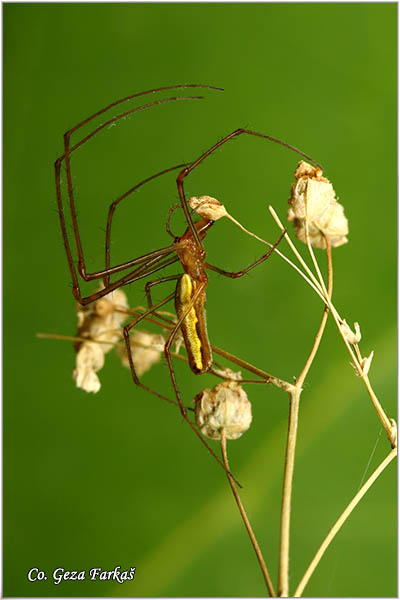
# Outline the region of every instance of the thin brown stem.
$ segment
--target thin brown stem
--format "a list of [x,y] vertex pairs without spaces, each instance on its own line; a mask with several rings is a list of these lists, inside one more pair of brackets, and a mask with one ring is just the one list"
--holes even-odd
[[[289,565],[290,531],[291,504],[292,490],[298,421],[298,416],[302,386],[311,366],[319,347],[326,324],[330,306],[326,305],[322,317],[321,322],[310,353],[303,369],[296,382],[295,391],[289,394],[289,414],[288,433],[286,450],[283,487],[282,496],[281,520],[280,555],[279,564],[278,587],[279,596],[285,597],[289,597]],[[332,295],[333,283],[333,275],[331,249],[330,239],[326,235],[328,270],[328,295],[330,300]]]
[[[264,371],[242,359],[214,345],[211,345],[212,351],[233,363],[258,376],[267,383],[270,383],[286,391],[290,391],[294,389],[294,385],[276,377]],[[171,321],[170,324],[157,322],[154,318],[145,317],[145,319],[159,326],[170,330],[174,325]],[[138,310],[146,310],[140,306],[135,309],[125,310],[119,312],[125,312],[132,315],[139,314]],[[158,311],[153,314],[158,317]]]
[[[319,347],[326,324],[330,306],[326,305],[323,314],[320,326],[314,341],[314,343],[308,358],[304,367],[296,382],[296,386],[301,387],[308,373]],[[333,282],[332,254],[331,249],[331,245],[329,236],[325,236],[327,247],[328,276],[328,295],[330,300],[332,298]]]
[[[226,358],[235,364],[260,377],[260,381],[245,379],[236,380],[240,383],[259,383],[266,384],[270,383],[287,391],[295,388],[293,385],[287,382],[273,376],[232,354],[224,350],[212,345],[211,347],[214,352]],[[87,342],[89,341],[107,345],[118,345],[116,343],[89,338],[85,338],[77,336],[66,336],[57,334],[37,333],[36,336],[40,338],[55,339],[76,342]],[[172,322],[168,323],[163,323],[152,317],[147,316],[143,319],[149,322],[165,329],[171,330],[173,326]],[[138,309],[123,309],[116,311],[118,312],[133,316],[140,316],[145,309],[141,307]],[[188,362],[187,357],[176,352],[171,352],[171,355],[183,361]],[[220,376],[223,380],[228,378]],[[219,376],[217,372],[212,374]],[[158,315],[158,313],[153,314]]]
[[67,336],[58,334],[36,333],[36,337],[44,339],[56,339],[60,340],[85,343],[86,342],[92,342],[100,344],[114,346],[118,345],[118,342],[113,342],[100,340],[93,338],[88,338],[76,336]]
[[221,433],[221,448],[223,460],[228,480],[237,505],[252,544],[264,578],[268,590],[271,597],[276,597],[276,595],[273,584],[270,577],[260,548],[254,533],[239,495],[233,478],[230,473],[230,469],[227,454],[225,429],[223,429]]
[[[368,393],[376,411],[385,429],[392,448],[395,446],[397,433],[391,419],[387,416],[371,386],[367,374],[364,373],[357,354],[353,350],[352,346],[347,339],[342,330],[341,325],[343,321],[335,308],[332,304],[325,290],[324,282],[319,282],[303,260],[287,233],[286,232],[285,237],[290,247],[302,266],[308,274],[310,279],[313,284],[312,286],[318,294],[330,308],[333,317],[349,353],[358,374],[362,379],[366,387]],[[282,232],[284,228],[273,208],[269,205],[269,210]],[[316,262],[314,254],[311,248],[310,253],[314,263]],[[317,272],[319,271],[317,266]]]
[[285,458],[284,477],[282,495],[281,520],[280,547],[278,581],[278,595],[281,597],[289,597],[289,560],[290,528],[291,502],[293,477],[298,421],[298,417],[301,389],[295,387],[295,391],[289,394],[289,417],[287,441]]
[[265,380],[265,381],[283,389],[286,391],[290,391],[295,387],[291,384],[272,375],[256,367],[234,355],[224,350],[213,345],[211,345],[212,351],[226,358],[231,362],[241,367]]

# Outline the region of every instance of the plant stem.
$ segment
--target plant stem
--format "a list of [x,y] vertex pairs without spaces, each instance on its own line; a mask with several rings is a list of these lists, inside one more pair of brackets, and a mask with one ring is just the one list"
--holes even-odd
[[[325,300],[321,286],[318,280],[312,272],[299,253],[291,240],[289,236],[286,231],[285,236],[284,236],[291,249],[302,266],[307,273],[310,279],[314,283],[314,288],[322,299]],[[269,210],[275,221],[282,232],[286,230],[285,229],[278,216],[272,206],[268,206]]]
[[[296,385],[301,387],[314,359],[319,347],[326,324],[330,306],[326,305],[323,314],[320,326],[315,339],[311,352],[302,371],[297,380]],[[328,276],[328,296],[330,301],[332,296],[333,284],[333,275],[332,260],[331,245],[329,237],[325,236],[327,247]]]
[[108,341],[98,340],[94,338],[88,338],[76,336],[68,336],[56,334],[36,333],[36,337],[44,339],[56,339],[60,340],[85,343],[86,342],[92,342],[100,344],[115,346],[119,343],[113,342]]
[[310,564],[299,584],[293,597],[300,597],[302,594],[312,574],[316,568],[329,545],[350,515],[369,489],[387,466],[397,455],[397,447],[394,447],[388,455],[380,464],[348,505],[334,525],[321,545]]
[[289,561],[290,527],[291,501],[294,464],[297,432],[299,408],[301,389],[297,387],[294,392],[289,393],[289,414],[288,433],[286,449],[282,497],[281,518],[280,549],[279,560],[278,587],[278,595],[281,597],[289,597]]
[[[309,241],[308,230],[306,226],[306,236],[310,254],[319,277],[320,282],[318,282],[305,263],[286,232],[285,239],[303,267],[307,272],[314,283],[314,288],[318,294],[326,303],[330,309],[339,331],[349,352],[359,376],[361,377],[366,387],[368,393],[378,415],[385,429],[392,448],[396,445],[396,432],[391,419],[388,418],[370,384],[367,374],[364,373],[360,362],[351,345],[344,335],[341,327],[342,319],[328,296],[323,279],[320,272],[313,250]],[[273,208],[269,206],[270,211],[279,228],[284,232],[284,228],[276,213]]]
[[256,555],[266,584],[271,597],[276,597],[276,595],[273,584],[270,577],[260,548],[256,538],[237,490],[233,479],[230,473],[230,469],[227,455],[225,430],[223,429],[221,433],[221,447],[223,460],[228,480],[237,505]]
[[[290,530],[291,502],[295,455],[300,397],[303,383],[318,350],[326,324],[329,308],[326,304],[322,317],[321,322],[310,353],[303,369],[296,382],[295,391],[289,394],[290,399],[288,433],[285,460],[284,479],[282,496],[281,519],[280,556],[279,563],[278,586],[278,595],[284,597],[288,597],[289,593],[289,564]],[[331,246],[329,238],[326,235],[327,249],[328,273],[328,294],[330,300],[333,286],[333,276]]]
[[267,382],[275,385],[285,390],[286,391],[290,391],[294,388],[293,384],[280,379],[254,366],[240,358],[224,350],[213,345],[211,345],[212,350],[216,353],[226,358],[231,362],[241,367],[265,380]]
[[[277,254],[284,260],[304,278],[311,287],[319,294],[318,290],[309,278],[288,258],[281,252],[275,247],[274,252]],[[234,223],[242,230],[247,234],[268,246],[272,248],[275,246],[272,243],[268,242],[262,238],[251,232],[245,228],[235,219],[227,212],[227,218],[231,220]]]

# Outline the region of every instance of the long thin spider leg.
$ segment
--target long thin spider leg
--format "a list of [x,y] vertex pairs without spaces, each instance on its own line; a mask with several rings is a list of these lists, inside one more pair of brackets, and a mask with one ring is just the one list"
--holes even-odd
[[[60,176],[61,162],[59,158],[55,164],[56,191],[57,193],[57,203],[63,240],[73,284],[74,295],[79,302],[82,298],[76,270],[74,264],[67,232],[61,193]],[[172,251],[173,245],[166,247],[119,265],[100,271],[96,273],[88,274],[84,272],[79,273],[86,281],[103,277],[104,281],[107,276],[118,272],[136,264],[140,263],[162,254],[166,255]],[[133,191],[153,179],[179,167],[175,166],[158,173],[142,181],[133,188],[127,194]],[[109,276],[105,285],[105,290],[101,295],[107,294],[118,286],[109,287]],[[87,297],[86,302],[90,302],[96,299],[92,296]],[[124,281],[119,279],[120,285],[124,285]],[[109,227],[111,218],[109,214],[108,227]],[[122,196],[118,201],[123,199]]]
[[131,371],[133,380],[135,384],[156,396],[172,404],[177,405],[176,401],[170,399],[149,387],[141,383],[137,375],[133,360],[129,333],[131,329],[148,316],[174,298],[175,293],[172,293],[154,306],[150,308],[132,321],[124,327],[123,331],[127,352],[127,354]]
[[153,307],[153,303],[152,301],[150,289],[155,286],[162,283],[169,281],[176,280],[182,277],[182,274],[177,274],[175,275],[167,276],[159,279],[147,282],[145,288],[146,296],[149,308]]
[[[154,267],[146,265],[146,269],[141,268],[135,271],[136,275],[131,279],[127,279],[124,284],[129,284],[148,276],[174,263],[179,261],[179,256],[174,256]],[[139,273],[136,272],[139,271]]]
[[281,241],[286,233],[286,229],[282,234],[277,241],[269,251],[257,260],[246,267],[240,271],[236,272],[229,272],[208,263],[205,263],[204,266],[208,269],[215,271],[222,275],[232,278],[238,278],[244,275],[252,269],[267,260]]
[[[150,288],[162,283],[178,279],[182,277],[182,273],[177,275],[173,275],[165,277],[155,280],[147,282],[145,288],[146,295],[148,307],[152,309],[153,305]],[[171,320],[166,317],[162,315],[156,315],[160,320],[164,321],[169,324],[171,323]]]
[[[158,258],[160,259],[167,256],[172,253],[174,249],[173,245],[153,251],[147,254],[142,256],[120,264],[91,274],[78,272],[85,281],[89,281],[102,278],[108,277],[114,274],[133,266],[148,263],[151,259]],[[107,284],[109,284],[109,280]]]
[[250,135],[266,139],[283,146],[295,152],[322,170],[322,166],[301,150],[278,139],[268,135],[244,129],[237,129],[220,140],[205,152],[195,161],[188,167],[184,168],[178,176],[177,181],[177,186],[181,204],[194,239],[199,247],[203,247],[202,243],[194,225],[190,217],[189,209],[184,190],[183,180],[202,162],[210,155],[224,144],[238,136],[244,134]]
[[73,286],[73,293],[76,299],[77,295],[80,295],[80,288],[76,271],[75,270],[74,261],[72,255],[68,237],[61,195],[60,175],[61,163],[61,159],[57,159],[55,162],[55,170],[56,192],[57,204],[64,247],[67,255],[67,259]]
[[[164,348],[164,352],[170,373],[171,379],[182,416],[189,425],[196,435],[218,463],[226,471],[227,471],[226,467],[202,436],[190,419],[187,414],[186,409],[182,402],[176,379],[174,370],[172,365],[171,352],[171,347],[175,337],[182,323],[191,309],[192,309],[201,293],[204,291],[206,284],[202,283],[198,287],[186,309],[180,317],[172,330],[168,338]],[[236,483],[241,487],[240,483],[233,477],[232,473],[228,473],[234,478]]]
[[222,89],[211,86],[196,84],[185,84],[174,86],[168,86],[147,91],[132,95],[117,101],[111,104],[89,117],[67,132],[64,136],[64,148],[65,154],[56,161],[56,172],[58,169],[58,180],[60,186],[60,166],[62,161],[65,160],[67,176],[67,185],[70,208],[74,231],[76,245],[80,262],[82,267],[86,271],[83,257],[83,253],[78,226],[72,188],[72,182],[69,155],[73,152],[102,129],[122,118],[143,109],[175,100],[186,99],[200,99],[203,97],[177,97],[164,99],[133,109],[115,117],[100,126],[71,148],[69,146],[70,135],[78,129],[96,117],[102,114],[111,108],[121,103],[136,97],[151,93],[168,89],[193,88],[195,87],[213,89],[222,91]]
[[164,91],[175,89],[200,88],[206,89],[210,89],[219,91],[223,91],[223,89],[218,87],[201,84],[178,84],[176,85],[166,86],[136,93],[113,102],[104,108],[98,111],[87,118],[78,124],[69,131],[72,133],[80,128],[92,120],[99,116],[103,114],[112,108],[118,105],[138,97],[159,92]]
[[63,160],[64,158],[67,178],[67,189],[71,216],[75,239],[76,248],[78,253],[78,263],[80,268],[85,270],[84,256],[77,219],[74,196],[73,192],[72,179],[70,161],[70,154],[89,139],[98,133],[102,129],[107,126],[126,116],[151,107],[178,99],[196,99],[198,98],[186,96],[187,97],[179,97],[163,99],[149,104],[137,107],[113,118],[101,125],[77,144],[71,148],[69,146],[69,142],[71,134],[70,131],[64,134],[64,156],[57,160]]
[[[56,182],[57,202],[59,215],[63,241],[67,256],[68,264],[72,280],[74,297],[82,304],[87,304],[102,297],[121,286],[134,281],[132,278],[137,270],[99,291],[86,297],[82,296],[78,279],[74,264],[67,233],[63,207],[61,196],[60,179],[60,173],[61,161],[57,160],[55,164],[55,174]],[[143,266],[141,272],[136,276],[139,278],[152,273],[167,265],[177,261],[177,257],[175,257],[171,260],[165,262],[160,266],[144,273]],[[164,255],[158,258],[159,261]],[[171,253],[173,248],[171,245]]]
[[[169,168],[155,174],[142,181],[126,192],[118,198],[110,205],[108,214],[107,223],[106,234],[105,257],[105,266],[106,270],[110,270],[110,244],[111,230],[112,220],[114,216],[115,211],[120,202],[126,198],[145,184],[158,177],[168,173],[176,169],[181,168],[185,166],[190,163],[185,163],[187,164],[177,165]],[[108,285],[109,281],[109,277],[107,275],[104,279],[104,285]]]
[[[199,99],[196,97],[182,97],[163,99],[134,109],[126,112],[108,121],[100,126],[71,148],[69,146],[70,135],[81,127],[102,114],[119,104],[137,97],[156,92],[171,89],[200,88],[214,89],[222,92],[222,88],[200,84],[182,84],[178,85],[166,86],[134,94],[114,102],[89,117],[67,132],[64,137],[64,143],[65,155],[56,160],[56,166],[57,196],[60,214],[60,220],[63,221],[62,225],[64,244],[66,248],[68,262],[71,257],[71,253],[67,239],[67,232],[65,226],[65,222],[61,207],[60,173],[61,162],[65,159],[67,175],[67,185],[70,208],[74,231],[76,246],[78,251],[79,263],[83,271],[86,271],[83,255],[82,246],[78,227],[75,207],[72,189],[72,181],[70,167],[70,154],[92,137],[102,129],[120,119],[139,110],[177,99]],[[106,267],[110,265],[107,262]]]
[[[160,307],[168,303],[175,296],[175,292],[174,292],[146,311],[126,325],[123,330],[123,333],[126,346],[128,359],[133,380],[135,384],[156,396],[159,398],[164,400],[171,404],[178,406],[177,402],[166,397],[155,390],[141,383],[136,372],[133,360],[130,342],[130,330],[143,320],[147,318],[150,314],[156,313],[158,319],[160,316],[156,312]],[[191,407],[185,407],[186,410],[195,410]]]
[[80,290],[80,286],[70,254],[68,246],[67,255],[73,282],[73,295],[80,304],[85,305],[98,299],[125,285],[127,285],[154,273],[178,261],[179,257],[175,256],[163,261],[165,254],[157,255],[142,266],[129,273],[120,279],[111,283],[105,288],[93,293],[87,297],[83,297]]
[[76,299],[80,304],[85,305],[96,300],[117,289],[120,287],[133,283],[138,280],[148,276],[178,261],[179,259],[176,255],[158,264],[155,264],[165,257],[161,256],[150,261],[143,266],[129,273],[120,279],[112,283],[106,288],[98,291],[87,297],[82,297],[78,285],[78,290],[74,290],[74,294]]

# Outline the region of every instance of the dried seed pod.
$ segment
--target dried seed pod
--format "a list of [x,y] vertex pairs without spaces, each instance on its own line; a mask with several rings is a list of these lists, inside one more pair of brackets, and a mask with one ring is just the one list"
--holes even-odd
[[[103,353],[107,353],[112,347],[112,344],[116,343],[122,336],[121,326],[127,315],[123,312],[129,309],[126,295],[122,290],[118,289],[100,299],[85,306],[77,305],[78,326],[77,337],[82,337],[98,341],[110,342],[110,344],[102,344]],[[77,344],[78,351],[82,342]]]
[[252,420],[251,405],[244,390],[238,383],[231,381],[227,381],[215,386],[212,390],[206,389],[199,393],[195,398],[195,416],[198,427],[205,436],[211,439],[221,439],[221,429],[225,430],[226,438],[231,440],[239,438],[250,426]]
[[288,212],[288,220],[294,222],[296,236],[306,243],[306,220],[311,245],[315,247],[325,249],[326,245],[324,234],[330,237],[332,248],[347,243],[348,222],[344,214],[344,207],[337,202],[334,189],[328,179],[322,176],[322,170],[314,167],[301,160],[295,173],[296,180],[291,189],[290,208]]
[[229,216],[223,204],[214,198],[209,196],[201,196],[199,197],[193,197],[189,198],[189,206],[193,209],[204,219],[215,221],[225,216]]
[[87,392],[97,393],[101,389],[101,384],[96,372],[102,368],[104,364],[104,353],[101,344],[94,343],[89,341],[82,344],[76,356],[76,367],[73,372],[73,378],[75,379],[77,387],[82,389]]
[[77,353],[76,360],[76,367],[73,374],[77,387],[93,393],[98,392],[101,386],[99,378],[96,374],[104,365],[104,357],[122,337],[122,324],[127,316],[123,311],[129,308],[126,296],[122,290],[118,289],[100,299],[85,306],[78,305],[77,309],[78,323],[77,337],[89,339],[88,341],[75,343],[75,349]]
[[354,324],[355,332],[352,331],[350,327],[347,323],[345,319],[343,319],[341,324],[340,325],[341,330],[343,334],[347,341],[351,344],[357,344],[360,342],[361,338],[361,333],[359,324],[356,321]]
[[[155,334],[140,330],[135,330],[130,337],[130,342],[132,357],[136,372],[139,377],[151,368],[151,366],[159,361],[165,345],[165,340],[163,336],[158,334]],[[123,365],[129,368],[129,361],[125,344],[119,351]]]
[[371,352],[368,357],[363,358],[362,361],[362,367],[364,375],[367,375],[369,372],[372,361],[374,355],[374,351],[371,351]]

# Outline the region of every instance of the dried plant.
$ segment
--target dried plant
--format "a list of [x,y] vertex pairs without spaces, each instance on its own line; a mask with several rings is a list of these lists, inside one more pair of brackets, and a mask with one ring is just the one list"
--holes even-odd
[[[288,220],[293,222],[297,238],[306,244],[311,262],[308,266],[273,208],[269,205],[269,211],[282,234],[293,257],[289,258],[278,248],[273,249],[313,290],[323,302],[322,318],[304,366],[293,382],[283,380],[222,349],[211,346],[214,352],[258,379],[245,379],[241,373],[214,365],[210,371],[224,381],[213,388],[204,390],[194,398],[196,423],[203,434],[211,439],[220,440],[222,457],[229,483],[258,560],[270,596],[300,597],[327,548],[357,505],[386,467],[397,456],[397,431],[395,421],[386,415],[372,387],[369,377],[373,353],[364,358],[359,347],[361,332],[359,324],[354,322],[354,332],[332,303],[333,274],[332,263],[332,249],[347,243],[348,225],[342,205],[338,203],[332,184],[323,175],[321,170],[301,161],[296,169],[289,202]],[[329,315],[333,318],[356,373],[364,385],[387,435],[390,445],[388,454],[347,505],[321,544],[300,581],[294,590],[289,590],[289,561],[292,490],[300,401],[307,375],[316,357]],[[289,413],[282,496],[278,584],[275,589],[243,504],[228,461],[227,440],[235,440],[249,428],[252,420],[251,406],[242,385],[256,381],[272,384],[288,394]],[[78,310],[78,335],[71,339],[76,342],[77,364],[74,374],[77,386],[95,393],[101,388],[97,373],[104,364],[104,356],[112,347],[116,348],[123,365],[129,366],[123,339],[122,323],[129,316],[139,316],[145,313],[144,307],[129,309],[125,294],[119,290]],[[162,332],[155,334],[137,328],[130,340],[136,371],[140,376],[161,358],[167,334],[173,329],[176,322],[174,315],[158,311],[144,318],[159,327]],[[191,197],[188,204],[203,218],[215,221],[223,217],[228,218],[244,232],[270,247],[274,245],[243,227],[218,200],[209,196]],[[328,278],[324,279],[313,248],[323,249],[326,254]],[[175,356],[187,362],[187,356],[180,354],[181,340],[176,340]]]

